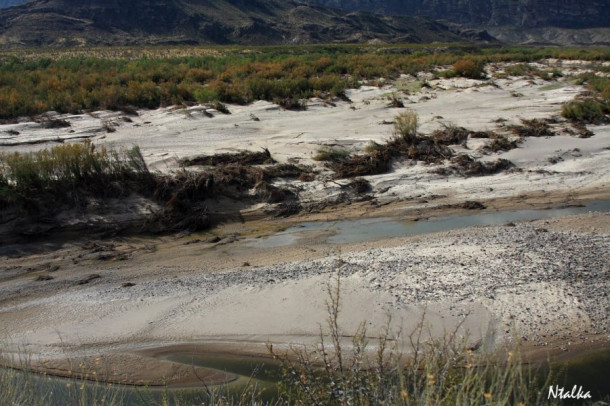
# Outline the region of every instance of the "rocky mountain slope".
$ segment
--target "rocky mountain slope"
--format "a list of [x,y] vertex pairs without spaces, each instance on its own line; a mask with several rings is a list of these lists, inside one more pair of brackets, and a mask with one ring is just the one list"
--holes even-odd
[[441,19],[486,30],[494,37],[504,42],[512,43],[569,45],[610,44],[610,4],[608,0],[591,0],[586,2],[577,0],[382,0],[310,0],[318,3],[351,11],[356,10],[373,10],[377,13],[388,15],[420,15],[435,19]]
[[417,42],[479,40],[493,40],[486,32],[467,30],[425,18],[400,16],[380,16],[365,12],[347,13],[321,5],[300,3],[293,0],[95,0],[34,0],[21,5],[3,10],[0,14],[0,45],[5,46],[112,45],[145,44],[272,44],[382,41],[387,42]]
[[11,7],[17,5],[25,3],[25,2],[29,0],[0,0],[0,9],[5,8]]
[[473,26],[513,26],[531,28],[550,26],[564,28],[589,28],[610,26],[610,5],[608,0],[591,0],[586,2],[577,0],[382,0],[315,0],[322,4],[348,10],[367,10],[388,15],[419,15],[437,19],[442,19]]

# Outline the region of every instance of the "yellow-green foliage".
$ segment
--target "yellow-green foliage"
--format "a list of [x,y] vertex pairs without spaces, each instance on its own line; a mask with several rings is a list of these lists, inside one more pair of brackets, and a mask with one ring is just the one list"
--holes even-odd
[[73,184],[106,176],[117,178],[124,176],[130,171],[139,172],[146,168],[137,146],[131,150],[121,152],[103,147],[97,147],[89,141],[82,143],[67,144],[30,153],[24,153],[0,154],[0,166],[3,178],[20,189],[34,187],[42,187],[54,182],[67,183]]
[[485,78],[484,62],[480,60],[476,60],[471,58],[467,58],[465,59],[461,59],[457,61],[453,64],[453,72],[458,76],[474,79],[480,79]]
[[394,135],[398,140],[408,141],[412,139],[417,136],[418,122],[418,118],[417,113],[411,110],[406,111],[401,113],[395,117],[394,122]]
[[577,84],[585,85],[593,92],[592,96],[574,100],[564,104],[562,107],[562,116],[574,122],[591,123],[599,124],[610,122],[610,78],[606,77],[598,76],[593,73],[588,73],[579,76],[577,79]]
[[42,197],[42,193],[51,194],[51,198],[57,199],[56,203],[68,200],[79,199],[79,193],[74,193],[76,189],[81,193],[101,196],[126,193],[130,189],[125,183],[141,179],[149,173],[138,147],[119,151],[102,147],[97,147],[88,141],[83,143],[68,144],[30,153],[22,153],[0,154],[0,203],[9,204],[19,204],[24,200]]
[[610,111],[610,102],[608,99],[594,98],[587,98],[585,99],[574,100],[564,104],[561,112],[562,116],[574,122],[592,123],[594,124],[607,122]]
[[37,51],[24,55],[8,52],[0,56],[0,120],[38,114],[52,110],[64,113],[100,109],[120,109],[130,106],[149,108],[186,103],[219,101],[231,103],[248,103],[255,100],[279,100],[308,98],[314,95],[341,95],[346,88],[358,86],[358,79],[395,78],[401,73],[412,74],[425,70],[434,70],[444,66],[454,65],[454,73],[470,77],[482,77],[484,63],[506,61],[529,62],[551,57],[567,59],[610,60],[608,49],[494,48],[475,50],[460,46],[392,45],[388,53],[388,46],[341,45],[323,46],[238,48],[119,48],[59,51],[55,53]]
[[337,162],[346,157],[349,156],[349,152],[347,150],[333,147],[324,146],[319,149],[316,154],[313,158],[314,160],[319,161]]

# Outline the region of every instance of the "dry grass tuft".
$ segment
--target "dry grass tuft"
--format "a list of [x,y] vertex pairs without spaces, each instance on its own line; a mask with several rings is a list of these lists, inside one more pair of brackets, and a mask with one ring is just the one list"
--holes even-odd
[[514,166],[509,160],[503,159],[499,159],[495,161],[485,162],[477,161],[468,155],[464,154],[460,154],[451,159],[452,164],[449,168],[449,170],[460,174],[464,176],[482,176],[494,174],[511,168]]
[[554,131],[551,129],[550,124],[555,123],[555,120],[549,119],[530,119],[532,120],[521,119],[522,125],[513,125],[508,128],[516,135],[522,137],[550,137],[556,135]]
[[435,130],[430,134],[430,138],[436,143],[442,145],[458,145],[464,143],[472,132],[466,128],[443,124],[443,128]]

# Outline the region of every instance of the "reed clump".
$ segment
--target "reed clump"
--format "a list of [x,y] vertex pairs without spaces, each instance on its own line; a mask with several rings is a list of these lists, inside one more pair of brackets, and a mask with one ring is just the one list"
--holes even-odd
[[82,143],[67,144],[29,153],[0,153],[0,200],[4,205],[19,204],[19,202],[37,200],[42,202],[48,198],[48,205],[53,206],[59,203],[76,203],[82,200],[82,196],[107,197],[117,197],[131,193],[131,188],[137,186],[136,190],[150,184],[151,176],[138,147],[119,150],[96,146],[89,141]]

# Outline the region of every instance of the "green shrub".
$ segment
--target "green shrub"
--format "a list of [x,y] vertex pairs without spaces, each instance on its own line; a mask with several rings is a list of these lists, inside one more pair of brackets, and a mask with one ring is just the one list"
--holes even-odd
[[408,110],[397,115],[394,120],[394,135],[397,139],[411,143],[411,140],[417,137],[418,122],[418,118],[417,114],[412,110]]
[[138,147],[127,150],[115,150],[104,147],[98,148],[89,141],[82,143],[68,144],[30,153],[0,154],[0,192],[6,203],[20,204],[24,201],[52,196],[56,203],[77,201],[89,194],[96,196],[113,196],[131,193],[130,183],[140,183],[142,187],[150,174]]
[[324,161],[337,162],[349,156],[349,152],[345,149],[333,148],[335,147],[322,146],[317,152],[313,159],[317,161]]
[[214,91],[207,87],[202,87],[194,91],[194,96],[196,100],[197,101],[201,103],[206,103],[211,102],[215,100],[218,100],[218,94]]
[[384,146],[385,145],[383,145],[371,140],[366,146],[365,145],[364,151],[369,154],[375,153],[375,152],[383,150]]
[[294,110],[299,111],[307,109],[307,103],[305,99],[301,99],[294,97],[287,97],[280,99],[274,99],[274,103],[278,104],[282,108],[286,110]]
[[216,100],[209,104],[210,107],[224,114],[231,114],[231,113],[227,107],[226,106],[226,105],[217,100]]
[[[508,47],[475,49],[462,45],[452,45],[441,51],[437,45],[420,45],[411,53],[413,45],[405,46],[393,44],[392,49],[404,48],[405,52],[387,52],[387,46],[327,45],[296,47],[260,47],[254,52],[232,47],[214,49],[193,47],[177,48],[116,48],[51,51],[36,50],[17,58],[9,51],[0,55],[0,120],[38,114],[53,110],[63,113],[77,113],[82,110],[103,109],[119,110],[128,105],[138,108],[153,108],[196,101],[206,103],[216,100],[226,103],[245,104],[259,99],[269,101],[291,98],[305,99],[313,96],[315,92],[329,93],[333,96],[341,96],[347,88],[359,86],[360,81],[380,78],[395,79],[401,74],[413,74],[440,66],[453,65],[453,69],[438,74],[446,77],[461,76],[484,79],[484,62],[530,62],[548,58],[574,59],[596,61],[610,60],[610,56],[606,48],[528,48]],[[542,76],[549,78],[550,72],[541,72]]]
[[465,59],[461,59],[457,61],[453,65],[453,72],[458,76],[474,79],[482,79],[486,77],[485,66],[484,62],[480,60],[476,60],[469,58]]
[[599,98],[588,98],[584,99],[574,100],[567,103],[563,104],[561,114],[565,118],[571,121],[579,123],[585,123],[598,124],[610,122],[608,115],[610,114],[610,104],[608,100],[603,100]]
[[394,93],[392,93],[389,97],[390,103],[390,107],[399,108],[404,108],[404,102]]

